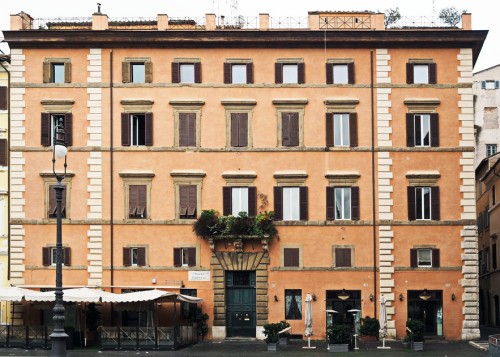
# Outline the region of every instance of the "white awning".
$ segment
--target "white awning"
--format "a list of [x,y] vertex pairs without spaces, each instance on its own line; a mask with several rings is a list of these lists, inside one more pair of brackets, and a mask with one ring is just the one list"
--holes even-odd
[[179,301],[191,303],[201,303],[203,299],[176,293],[155,289],[151,290],[146,290],[120,294],[115,294],[107,295],[102,297],[102,302],[118,303],[133,302],[153,301],[164,302],[170,302]]
[[4,288],[0,288],[0,301],[12,301],[19,302],[28,294],[35,293],[37,292],[33,290],[16,287],[6,287]]
[[[63,301],[70,302],[85,302],[94,303],[99,302],[101,298],[105,296],[112,295],[118,295],[97,289],[85,288],[77,288],[73,289],[63,289]],[[29,301],[48,302],[55,301],[55,292],[53,291],[41,292],[33,291],[25,295],[25,299]]]

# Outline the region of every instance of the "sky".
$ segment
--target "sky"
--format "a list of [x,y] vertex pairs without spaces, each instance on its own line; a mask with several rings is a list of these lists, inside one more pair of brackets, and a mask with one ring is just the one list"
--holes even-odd
[[[301,17],[306,17],[308,11],[345,11],[366,10],[383,12],[388,9],[398,7],[402,16],[412,17],[417,16],[436,17],[441,9],[453,6],[461,12],[466,11],[472,14],[472,30],[489,30],[489,33],[474,69],[475,72],[500,64],[500,26],[498,22],[498,12],[500,5],[493,5],[496,1],[488,0],[353,0],[348,1],[332,0],[181,0],[144,0],[140,1],[124,0],[13,0],[2,0],[0,7],[0,30],[8,30],[10,26],[9,15],[23,11],[35,18],[80,17],[90,17],[92,13],[97,11],[97,2],[101,2],[101,12],[106,14],[111,18],[156,17],[157,14],[167,14],[171,17],[201,17],[208,13],[215,13],[229,17],[231,8],[228,3],[236,3],[237,7],[236,15],[256,16],[260,13],[267,13],[272,17],[282,17],[286,16]],[[0,44],[0,49],[7,54],[9,50],[5,44]]]

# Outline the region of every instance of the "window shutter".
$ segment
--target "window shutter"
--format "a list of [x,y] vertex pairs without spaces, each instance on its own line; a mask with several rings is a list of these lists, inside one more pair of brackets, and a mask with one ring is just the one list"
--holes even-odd
[[42,265],[45,266],[49,266],[51,265],[51,261],[50,257],[51,249],[50,247],[42,247]]
[[51,63],[49,62],[44,62],[43,65],[43,83],[50,83],[51,81]]
[[298,84],[304,84],[305,82],[305,63],[301,63],[303,62],[299,63],[298,63],[297,67],[298,73]]
[[138,218],[147,218],[147,189],[146,185],[138,185],[137,188],[137,206],[138,210],[137,214],[140,215]]
[[283,192],[282,187],[275,186],[274,189],[274,218],[277,220],[282,220],[283,218]]
[[188,208],[188,215],[192,218],[196,218],[197,212],[196,210],[197,206],[197,186],[195,185],[192,185],[188,186],[189,197]]
[[280,63],[275,63],[275,83],[278,84],[282,84],[283,82],[283,65]]
[[186,185],[182,185],[180,186],[179,187],[179,217],[182,218],[186,218],[189,202],[189,195],[188,186]]
[[129,218],[134,218],[136,214],[138,205],[138,186],[136,185],[130,185],[129,188],[129,212],[128,214]]
[[232,213],[232,187],[227,186],[223,186],[223,214],[224,216],[231,215]]
[[41,145],[44,146],[51,146],[51,117],[50,113],[41,113]]
[[189,267],[196,266],[196,248],[187,248],[188,250],[188,265]]
[[329,220],[334,220],[335,218],[335,198],[334,194],[335,192],[335,188],[333,187],[326,187],[326,219]]
[[68,113],[66,114],[65,115],[64,124],[66,143],[67,146],[72,146],[73,144],[73,117],[72,113]]
[[282,146],[291,146],[290,141],[290,117],[289,113],[282,113]]
[[153,114],[152,112],[149,112],[145,113],[145,145],[148,146],[152,146],[153,144]]
[[122,62],[122,82],[125,83],[130,83],[131,79],[131,74],[130,76],[131,68],[131,63],[129,62]]
[[8,166],[8,157],[7,153],[8,153],[7,139],[0,139],[0,166]]
[[232,72],[232,67],[231,63],[224,63],[223,71],[224,75],[224,83],[227,84],[231,84],[232,82],[232,75],[231,70]]
[[126,247],[124,247],[123,250],[123,265],[126,266],[131,266],[131,257],[130,248]]
[[179,113],[179,146],[188,146],[188,124],[189,118],[187,113]]
[[239,122],[238,113],[231,113],[231,147],[235,147],[239,146]]
[[180,267],[182,264],[182,249],[180,248],[174,248],[173,254],[174,260],[174,266],[176,267]]
[[407,63],[406,66],[406,76],[407,84],[413,84],[414,82],[414,67],[413,63]]
[[308,187],[300,187],[300,199],[299,197],[300,205],[300,220],[308,220]]
[[246,65],[247,83],[248,84],[253,84],[254,82],[254,78],[253,63],[247,63]]
[[8,104],[7,95],[8,94],[7,87],[3,86],[0,86],[0,110],[5,110],[8,108]]
[[70,266],[71,264],[71,248],[67,247],[64,247],[63,250],[63,255],[64,265],[66,266]]
[[349,248],[335,248],[335,266],[338,267],[350,267],[352,266],[351,261],[351,249]]
[[299,124],[299,113],[293,112],[295,113],[289,113],[290,121],[289,131],[290,131],[289,135],[290,139],[290,146],[299,146],[299,129],[300,131]]
[[238,142],[240,147],[247,147],[248,145],[248,114],[246,113],[242,113],[238,114]]
[[360,218],[360,202],[359,187],[355,186],[351,188],[351,219],[355,221],[359,220]]
[[415,187],[411,186],[407,188],[407,192],[408,210],[408,220],[410,221],[415,220],[415,214],[416,216],[415,209]]
[[486,81],[481,81],[481,89],[486,89]]
[[152,62],[149,61],[144,63],[145,71],[145,82],[148,83],[152,83],[153,81],[153,77]]
[[348,84],[354,84],[355,82],[354,63],[352,62],[348,63],[347,62],[348,76]]
[[326,113],[326,146],[329,147],[333,147],[334,145],[334,113]]
[[187,117],[188,117],[188,122],[187,126],[188,130],[187,137],[187,142],[188,146],[196,146],[196,114],[194,113],[189,113]]
[[248,215],[254,218],[257,214],[257,192],[256,187],[248,187]]
[[47,206],[48,208],[47,217],[52,218],[56,218],[56,196],[55,192],[54,185],[49,185],[48,190],[48,201]]
[[431,187],[431,219],[434,220],[440,220],[440,196],[439,187]]
[[200,83],[202,82],[201,69],[201,62],[198,62],[194,63],[194,72],[195,70],[194,77],[195,83]]
[[146,264],[146,248],[144,247],[138,247],[137,250],[137,265],[140,266],[145,266]]
[[439,114],[437,113],[431,113],[430,116],[430,127],[431,135],[430,139],[432,148],[433,147],[439,147],[440,143],[439,142]]
[[440,267],[440,250],[438,249],[432,249],[432,267]]
[[284,256],[284,267],[299,267],[300,265],[300,252],[299,248],[284,248],[283,252]]
[[66,200],[67,194],[67,185],[63,185],[64,189],[62,192],[61,212],[61,214],[62,218],[66,218],[66,206],[67,198]]
[[66,62],[65,64],[64,62],[64,82],[67,83],[71,83],[71,64],[70,62]]
[[410,249],[410,267],[418,267],[418,250],[416,249]]
[[500,87],[500,81],[495,81],[495,89],[499,89]]
[[428,64],[429,78],[429,84],[436,84],[437,82],[437,68],[436,63],[430,63]]
[[410,113],[406,113],[406,127],[407,143],[407,147],[414,147],[415,145],[415,132],[414,119],[414,115]]
[[131,144],[130,121],[130,117],[128,113],[122,113],[121,116],[121,132],[122,146],[130,146]]
[[325,64],[326,74],[326,84],[333,84],[333,64],[331,63],[327,63]]
[[172,83],[180,83],[180,63],[176,62],[172,62]]
[[358,130],[357,117],[357,113],[350,113],[349,116],[349,123],[350,147],[357,147],[358,145]]

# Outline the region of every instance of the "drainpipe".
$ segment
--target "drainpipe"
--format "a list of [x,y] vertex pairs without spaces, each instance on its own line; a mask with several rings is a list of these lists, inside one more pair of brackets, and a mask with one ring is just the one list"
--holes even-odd
[[376,189],[375,180],[375,132],[374,134],[375,126],[374,96],[374,73],[373,50],[370,50],[370,63],[371,75],[370,79],[371,81],[370,85],[371,95],[371,150],[372,172],[372,213],[373,245],[373,273],[374,295],[373,303],[374,305],[374,317],[378,316],[377,315],[377,245],[376,222],[376,198],[375,187]]
[[114,191],[113,168],[113,51],[114,50],[110,49],[110,278],[111,292],[114,292],[113,285],[114,287],[114,260],[113,256],[114,252],[114,226],[113,222],[114,218],[114,206],[113,195]]

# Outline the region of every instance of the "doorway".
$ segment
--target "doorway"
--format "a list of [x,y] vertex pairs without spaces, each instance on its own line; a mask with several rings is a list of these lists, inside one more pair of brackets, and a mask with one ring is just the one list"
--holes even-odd
[[422,295],[422,290],[416,291],[408,291],[408,319],[414,319],[422,321],[424,324],[424,335],[431,336],[443,336],[443,314],[442,295],[442,291],[438,290],[435,291],[431,290],[428,291],[428,295]]
[[255,271],[225,271],[226,298],[226,324],[227,328],[226,337],[256,337],[256,276]]

